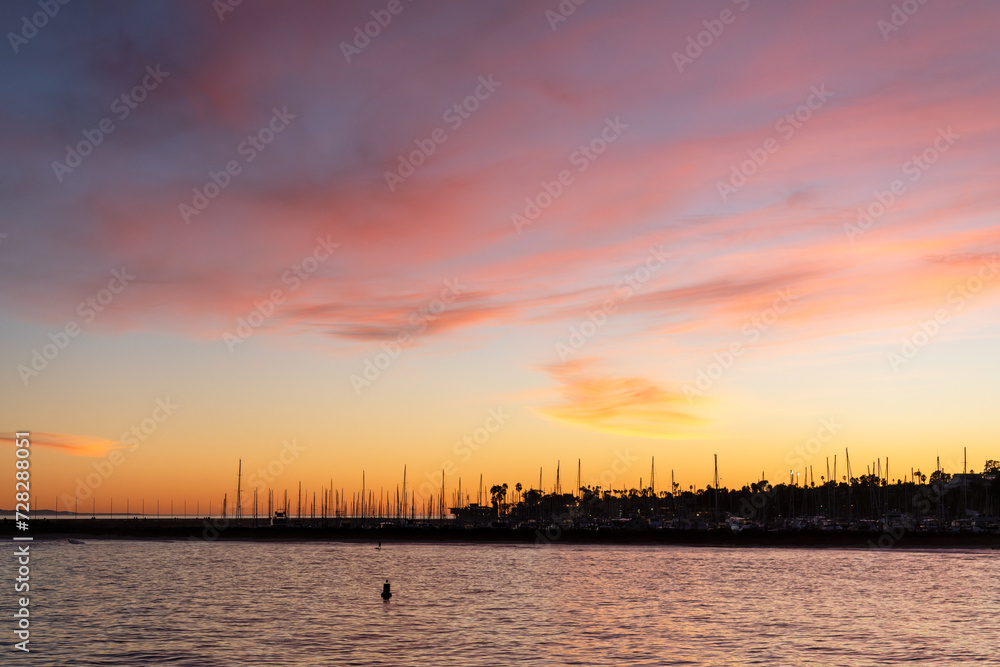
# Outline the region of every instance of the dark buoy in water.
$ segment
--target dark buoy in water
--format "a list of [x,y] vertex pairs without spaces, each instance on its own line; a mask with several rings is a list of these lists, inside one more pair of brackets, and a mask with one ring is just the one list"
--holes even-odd
[[390,584],[387,578],[384,584],[381,596],[383,600],[387,601],[391,598],[392,594],[390,588]]

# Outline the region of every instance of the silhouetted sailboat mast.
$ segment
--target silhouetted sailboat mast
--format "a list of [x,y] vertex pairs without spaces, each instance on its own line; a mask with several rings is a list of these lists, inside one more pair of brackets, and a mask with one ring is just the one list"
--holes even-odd
[[[845,456],[848,481],[848,498],[849,512],[848,521],[852,520],[853,508],[852,494],[853,490],[853,481],[848,449],[845,446]],[[836,461],[835,463],[835,469],[836,467]]]
[[238,464],[238,481],[236,503],[235,520],[238,522],[241,518],[242,510],[241,497],[241,459],[239,459]]
[[719,519],[719,486],[717,453],[714,456],[714,476],[715,498],[715,522],[718,523]]

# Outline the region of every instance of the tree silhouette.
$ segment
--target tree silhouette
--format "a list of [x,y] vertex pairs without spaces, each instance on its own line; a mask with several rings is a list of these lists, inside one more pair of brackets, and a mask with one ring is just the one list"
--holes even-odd
[[501,485],[493,485],[490,489],[491,499],[493,506],[497,508],[497,514],[499,519],[502,506],[507,494],[508,485],[505,483]]
[[948,483],[951,479],[952,475],[940,470],[936,470],[931,473],[929,480],[932,485],[936,484],[939,482]]

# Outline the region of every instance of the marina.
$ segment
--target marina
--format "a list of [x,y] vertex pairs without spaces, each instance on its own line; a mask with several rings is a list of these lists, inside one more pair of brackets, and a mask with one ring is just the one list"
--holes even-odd
[[[655,462],[651,462],[649,487],[624,489],[578,486],[577,492],[562,492],[558,480],[549,493],[520,485],[494,484],[487,490],[481,480],[474,497],[485,502],[470,502],[474,492],[462,492],[461,478],[447,507],[439,502],[447,494],[444,484],[436,502],[432,496],[420,503],[425,513],[416,515],[416,492],[411,490],[410,503],[403,504],[404,495],[364,490],[352,494],[349,506],[340,490],[321,489],[318,508],[315,499],[304,505],[301,487],[293,510],[287,490],[278,504],[269,490],[262,514],[257,490],[248,493],[238,472],[235,512],[228,514],[229,496],[224,494],[219,515],[97,514],[35,511],[33,525],[41,535],[87,535],[101,537],[187,537],[193,539],[320,539],[375,540],[380,550],[383,540],[442,541],[616,543],[899,547],[903,546],[995,546],[1000,543],[1000,477],[991,459],[982,472],[950,474],[937,470],[928,477],[914,469],[907,480],[890,480],[879,461],[874,467],[877,473],[838,482],[821,480],[821,485],[772,484],[764,480],[733,489],[720,486],[683,490],[673,480],[669,491],[656,491]],[[4,530],[14,532],[12,521],[4,517]],[[401,488],[406,490],[405,471]]]

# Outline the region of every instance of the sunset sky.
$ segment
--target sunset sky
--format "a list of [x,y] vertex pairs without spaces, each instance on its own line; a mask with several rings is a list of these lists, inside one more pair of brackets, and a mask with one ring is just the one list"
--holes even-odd
[[0,5],[0,130],[5,158],[0,163],[0,433],[33,432],[32,492],[42,508],[84,486],[84,505],[214,503],[235,492],[238,459],[258,489],[338,489],[395,488],[407,466],[408,489],[436,493],[445,466],[447,492],[504,482],[551,489],[560,460],[564,492],[573,488],[580,458],[583,483],[622,488],[647,485],[654,455],[657,489],[710,483],[716,453],[722,485],[739,487],[762,476],[777,483],[812,466],[817,485],[836,454],[841,477],[847,447],[855,477],[888,456],[893,480],[914,469],[960,471],[965,446],[971,470],[998,456],[1000,211],[1000,8],[993,2],[669,2],[285,3],[71,3],[44,17],[36,1]]

